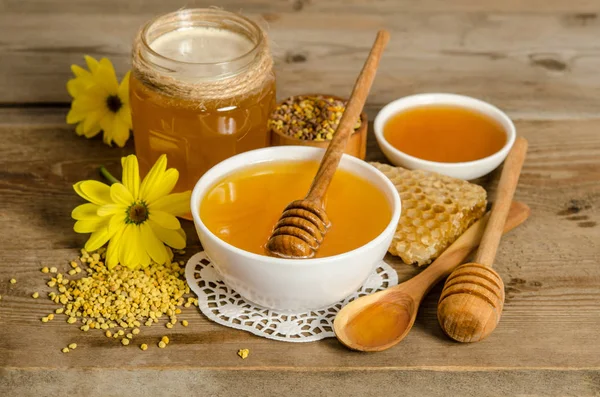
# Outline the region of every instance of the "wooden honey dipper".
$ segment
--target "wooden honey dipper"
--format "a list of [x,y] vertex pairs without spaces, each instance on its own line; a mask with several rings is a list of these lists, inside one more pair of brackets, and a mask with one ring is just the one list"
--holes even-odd
[[351,133],[362,110],[373,82],[382,53],[389,39],[389,32],[380,29],[366,61],[358,77],[335,134],[328,147],[308,193],[304,199],[294,201],[287,206],[275,227],[266,245],[267,252],[272,255],[285,258],[308,258],[313,257],[320,246],[327,231],[330,226],[330,222],[323,207],[323,200],[335,172],[338,166]]
[[505,296],[503,283],[501,278],[491,267],[495,258],[504,226],[526,154],[528,144],[524,138],[518,137],[505,162],[499,182],[496,199],[493,205],[490,217],[481,240],[474,262],[462,265],[455,269],[446,281],[438,305],[438,320],[445,333],[454,340],[461,342],[474,342],[484,339],[496,328],[502,313]]

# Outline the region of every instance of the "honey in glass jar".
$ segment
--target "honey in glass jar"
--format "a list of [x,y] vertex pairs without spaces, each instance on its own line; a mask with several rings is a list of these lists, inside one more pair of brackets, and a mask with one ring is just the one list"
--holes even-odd
[[275,102],[275,78],[266,34],[257,24],[240,15],[216,9],[187,9],[161,16],[149,22],[140,30],[134,44],[133,55],[133,67],[130,90],[135,147],[142,174],[146,173],[162,153],[167,154],[169,165],[178,169],[180,176],[174,191],[191,190],[201,175],[215,164],[238,153],[267,146],[269,141],[267,121]]

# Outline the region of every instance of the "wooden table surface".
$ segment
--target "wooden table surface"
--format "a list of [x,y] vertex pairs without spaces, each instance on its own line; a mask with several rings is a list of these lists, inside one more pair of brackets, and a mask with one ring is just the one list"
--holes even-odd
[[[401,96],[422,92],[454,92],[487,100],[508,112],[531,145],[516,197],[530,205],[533,212],[528,222],[504,238],[495,264],[506,285],[507,299],[502,320],[492,337],[480,343],[465,345],[451,342],[442,333],[435,319],[440,286],[425,299],[412,332],[401,344],[383,353],[365,354],[348,351],[334,339],[304,344],[274,342],[211,323],[193,307],[182,313],[191,326],[173,328],[170,347],[142,352],[134,345],[125,348],[96,332],[84,333],[61,319],[43,325],[39,319],[55,307],[47,298],[31,299],[33,291],[48,292],[39,269],[45,265],[65,270],[87,238],[72,231],[71,209],[81,202],[70,186],[79,180],[97,178],[97,168],[101,163],[118,172],[120,156],[133,152],[131,141],[125,149],[109,148],[98,139],[79,138],[65,121],[69,98],[65,88],[72,63],[83,64],[82,55],[107,56],[114,62],[121,77],[130,66],[130,43],[139,25],[150,17],[182,7],[211,5],[196,1],[55,0],[51,1],[0,0],[0,224],[0,396],[90,395],[105,396],[139,395],[258,396],[276,395],[336,395],[481,396],[512,395],[585,396],[600,395],[600,49],[600,0],[443,0],[311,1],[225,0],[214,4],[266,20],[275,54],[279,97],[317,91],[347,96],[378,27],[388,27],[393,35],[366,107],[371,120],[384,104]],[[187,223],[188,255],[201,249],[191,224]],[[140,340],[152,341],[164,333],[164,327],[143,328]],[[402,281],[418,271],[391,259]],[[493,200],[497,171],[481,181]],[[368,159],[386,161],[370,136]],[[75,340],[78,350],[64,355],[59,349]],[[250,348],[250,357],[243,361],[235,354],[239,348]]]

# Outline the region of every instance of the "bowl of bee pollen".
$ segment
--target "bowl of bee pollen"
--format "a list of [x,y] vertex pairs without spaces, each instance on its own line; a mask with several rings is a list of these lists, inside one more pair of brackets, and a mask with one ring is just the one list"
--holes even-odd
[[424,93],[401,98],[386,105],[377,115],[374,122],[375,137],[382,151],[393,164],[411,169],[420,169],[466,180],[476,179],[489,173],[499,166],[506,157],[516,138],[515,126],[508,116],[498,108],[484,101],[461,95],[438,93]]
[[[319,94],[303,94],[305,95],[292,96],[280,102],[270,116],[268,123],[270,134],[270,146],[306,146],[322,148],[326,148],[334,135],[346,105],[346,100],[333,95]],[[367,114],[363,111],[345,148],[345,153],[364,160],[366,155],[366,149],[368,126]]]
[[331,224],[315,257],[307,259],[290,259],[268,256],[264,247],[285,206],[306,194],[325,151],[318,148],[294,146],[283,146],[255,150],[234,156],[216,165],[201,177],[192,192],[191,207],[194,223],[203,248],[214,264],[215,268],[225,283],[247,300],[264,307],[290,312],[316,310],[338,302],[354,292],[362,285],[385,255],[393,237],[400,216],[401,206],[399,194],[390,180],[373,166],[352,156],[344,155],[328,190],[324,205]]

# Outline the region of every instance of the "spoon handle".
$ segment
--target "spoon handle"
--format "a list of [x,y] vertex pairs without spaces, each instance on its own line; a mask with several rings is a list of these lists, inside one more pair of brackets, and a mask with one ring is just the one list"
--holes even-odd
[[528,145],[527,139],[518,136],[504,164],[501,175],[496,194],[496,198],[492,207],[490,217],[484,233],[481,239],[480,247],[473,262],[492,267],[500,241],[502,232],[517,185],[526,154]]
[[381,56],[389,40],[389,32],[381,29],[378,33],[369,55],[357,79],[345,110],[332,140],[328,146],[312,184],[305,199],[322,204],[323,197],[324,197],[342,156],[348,140],[361,113],[372,85]]
[[[471,252],[479,245],[489,220],[490,213],[489,212],[471,226],[432,263],[422,272],[403,284],[412,290],[412,294],[415,298],[419,299],[426,295],[432,287],[436,285],[439,281],[446,277],[459,265],[464,262]],[[508,215],[504,224],[504,234],[523,223],[530,215],[530,208],[524,203],[515,201],[511,204]],[[428,286],[424,290],[423,286]]]

